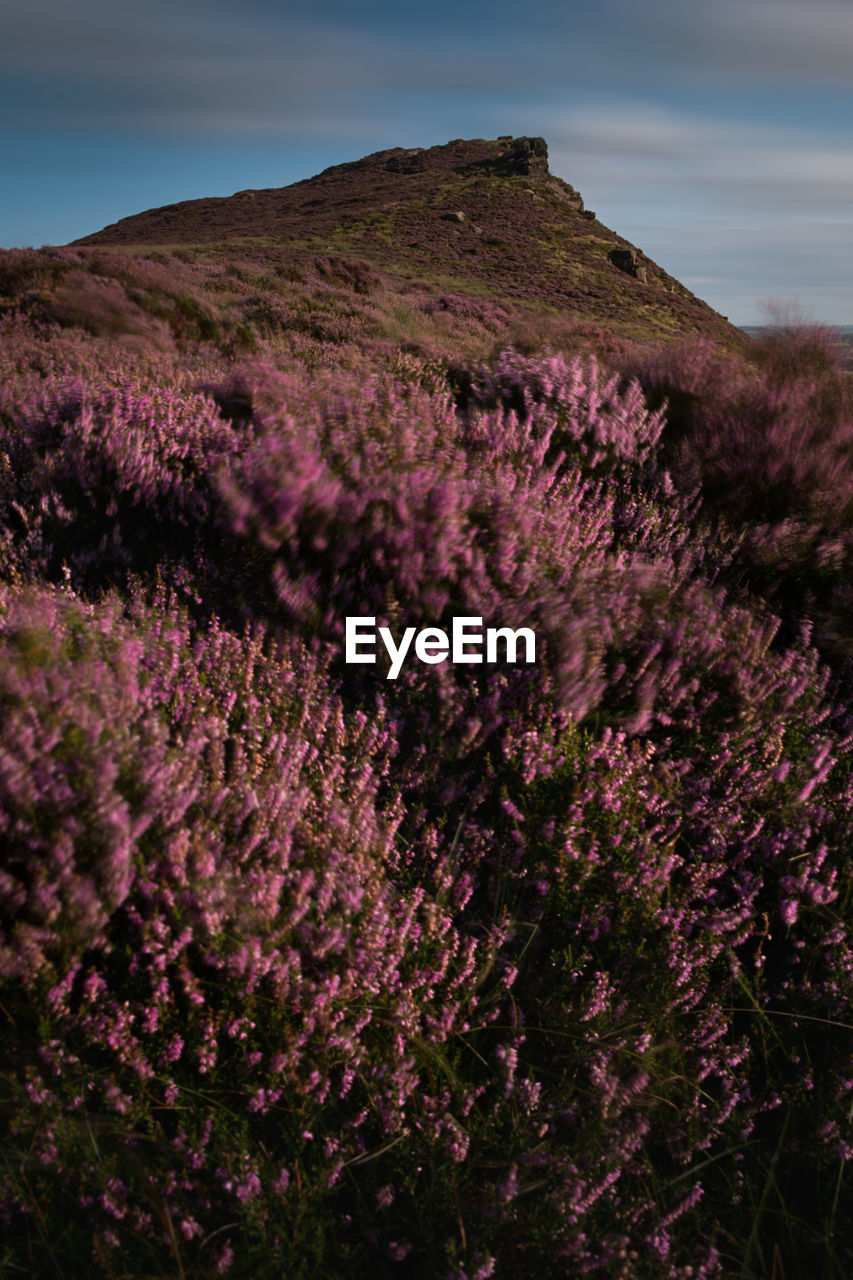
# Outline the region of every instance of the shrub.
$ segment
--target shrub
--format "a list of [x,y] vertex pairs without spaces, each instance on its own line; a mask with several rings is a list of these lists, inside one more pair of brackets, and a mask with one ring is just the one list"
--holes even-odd
[[665,353],[633,367],[654,405],[666,404],[667,424],[662,439],[664,455],[682,489],[700,485],[706,512],[735,530],[737,549],[730,572],[784,615],[792,632],[803,615],[814,618],[816,640],[828,657],[842,660],[850,656],[850,633],[845,621],[851,550],[850,531],[853,515],[853,413],[848,374],[840,368],[837,345],[827,331],[798,327],[771,331],[752,348],[753,363],[716,355],[705,346]]
[[[310,369],[283,345],[275,361],[228,367],[210,354],[130,353],[72,331],[36,330],[19,315],[3,320],[0,641],[0,1012],[10,1025],[0,1055],[5,1136],[0,1192],[6,1264],[40,1275],[327,1275],[510,1276],[724,1277],[778,1271],[841,1280],[853,1257],[840,1197],[850,1155],[850,683],[824,665],[796,602],[813,593],[823,646],[847,551],[843,415],[817,383],[696,352],[643,365],[646,390],[681,389],[681,406],[647,408],[637,383],[605,376],[595,361],[506,352],[487,365],[449,366],[392,349],[337,348],[303,336]],[[346,667],[342,642],[346,615],[367,614],[392,627],[444,625],[459,614],[537,631],[536,665],[469,666]],[[772,591],[789,590],[786,626],[754,592],[764,546]],[[820,576],[804,560],[807,545],[824,557]],[[802,596],[790,565],[803,556]]]

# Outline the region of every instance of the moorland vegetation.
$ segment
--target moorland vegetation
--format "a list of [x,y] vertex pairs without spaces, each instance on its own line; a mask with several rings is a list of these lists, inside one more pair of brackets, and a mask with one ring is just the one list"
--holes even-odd
[[[487,272],[448,281],[320,242],[190,241],[163,216],[161,242],[12,251],[0,256],[0,1051],[2,1273],[11,1277],[416,1276],[475,1280],[594,1275],[632,1280],[842,1280],[853,1266],[849,1163],[853,1150],[853,784],[850,779],[853,540],[853,393],[833,334],[790,324],[751,342],[676,294],[578,252],[572,308],[547,310]],[[458,615],[536,631],[535,665],[405,665],[392,683],[382,668],[344,663],[345,618],[353,614],[392,628],[446,626]],[[543,175],[467,173],[529,209]],[[613,325],[608,287],[626,290]]]

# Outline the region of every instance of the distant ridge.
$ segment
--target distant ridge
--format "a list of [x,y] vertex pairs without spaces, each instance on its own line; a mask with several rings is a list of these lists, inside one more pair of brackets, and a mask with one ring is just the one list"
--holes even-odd
[[246,246],[287,249],[296,263],[328,252],[365,259],[384,273],[433,283],[462,292],[589,320],[629,335],[668,338],[698,332],[732,345],[740,332],[627,240],[600,222],[575,188],[550,172],[545,139],[505,135],[493,140],[457,140],[429,148],[392,148],[329,169],[287,187],[240,191],[231,196],[190,200],[142,212],[73,242],[74,246]]

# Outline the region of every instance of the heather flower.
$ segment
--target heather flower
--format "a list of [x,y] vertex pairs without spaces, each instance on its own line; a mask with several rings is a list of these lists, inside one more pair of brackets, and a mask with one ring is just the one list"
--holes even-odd
[[390,1207],[394,1200],[394,1189],[389,1185],[380,1188],[376,1195],[376,1204],[378,1209],[385,1209]]
[[217,1274],[224,1274],[230,1269],[234,1256],[234,1251],[230,1244],[230,1241],[227,1241],[220,1251],[217,1258],[216,1265]]
[[412,1247],[410,1243],[406,1242],[402,1242],[390,1241],[388,1245],[388,1255],[393,1262],[400,1262],[404,1261],[411,1251]]
[[[851,819],[849,680],[836,660],[847,548],[843,416],[830,381],[796,387],[778,362],[755,373],[733,365],[713,407],[710,356],[694,353],[677,371],[684,400],[649,409],[638,386],[587,360],[506,352],[447,389],[444,366],[396,352],[384,366],[328,344],[327,335],[369,331],[378,284],[342,262],[307,266],[329,286],[319,315],[263,283],[242,310],[267,343],[264,360],[242,368],[168,350],[111,354],[109,342],[2,319],[0,404],[0,981],[11,1037],[3,1069],[11,1156],[0,1178],[0,1206],[11,1259],[49,1268],[34,1211],[61,1205],[68,1257],[114,1249],[152,1271],[277,1273],[294,1262],[334,1271],[340,1243],[365,1267],[398,1259],[422,1275],[525,1271],[720,1277],[726,1234],[749,1240],[773,1150],[778,1201],[806,1196],[802,1220],[824,1224],[849,1147],[851,945],[847,896]],[[386,626],[443,624],[457,613],[537,628],[536,667],[406,669],[395,682],[342,661],[346,614],[372,614]],[[814,553],[815,623],[803,626],[796,576]],[[220,264],[185,262],[187,281],[234,285]],[[86,267],[71,249],[45,258],[59,275]],[[128,278],[160,289],[164,273],[127,263]],[[447,296],[447,314],[474,324],[470,301]],[[703,428],[678,442],[680,412]],[[130,297],[96,285],[83,299]],[[445,311],[417,300],[430,324]],[[850,1239],[834,1221],[840,1258]],[[786,1221],[796,1258],[798,1221]]]

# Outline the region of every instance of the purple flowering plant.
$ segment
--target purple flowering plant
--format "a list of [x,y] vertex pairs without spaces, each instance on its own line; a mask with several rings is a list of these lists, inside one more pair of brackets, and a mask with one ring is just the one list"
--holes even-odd
[[[107,324],[83,323],[60,286],[86,255],[7,261],[42,301],[0,318],[0,979],[4,1264],[33,1275],[315,1275],[733,1277],[807,1274],[841,1278],[853,1258],[846,1202],[853,1137],[850,709],[843,574],[849,534],[846,382],[819,343],[739,361],[713,352],[632,355],[633,372],[581,354],[503,350],[466,367],[380,341],[364,308],[388,305],[371,273],[323,260],[322,324],[309,333],[307,284],[263,284],[250,261],[252,349],[239,348],[231,276],[211,262],[185,264],[185,306],[159,264],[128,263],[104,295],[161,323],[119,348]],[[536,664],[404,666],[398,679],[343,661],[347,615],[394,627],[448,626],[454,615],[536,630]],[[100,315],[88,285],[78,305]],[[222,342],[201,331],[209,311]]]

